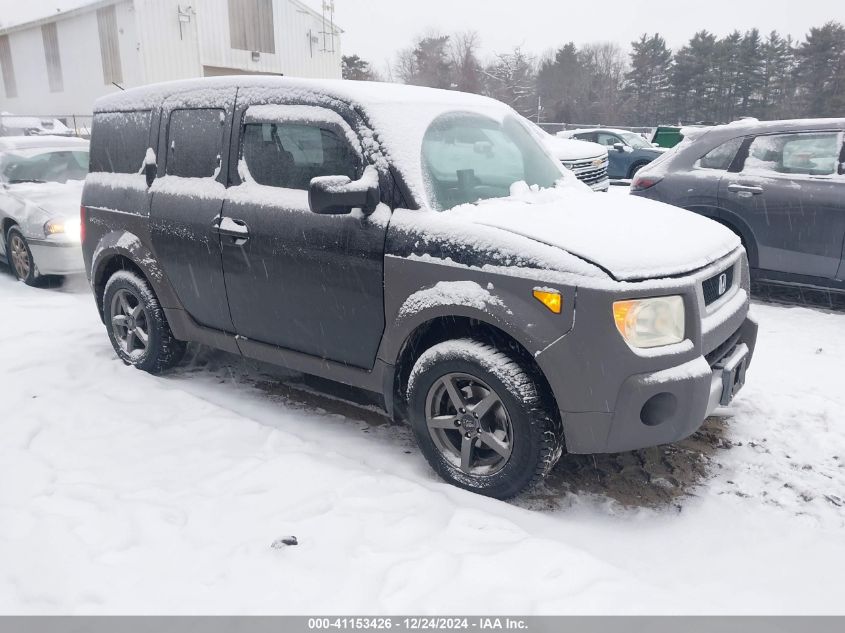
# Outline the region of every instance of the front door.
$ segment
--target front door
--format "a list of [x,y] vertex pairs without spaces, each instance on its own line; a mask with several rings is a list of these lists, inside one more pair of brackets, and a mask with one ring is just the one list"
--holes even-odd
[[832,279],[836,276],[840,264],[845,234],[845,179],[837,173],[839,155],[842,145],[842,131],[762,135],[749,139],[738,158],[738,163],[721,180],[719,188],[719,205],[748,221],[757,243],[760,269]]
[[312,177],[342,175],[355,180],[362,174],[363,160],[357,138],[345,121],[335,111],[313,106],[264,105],[239,108],[242,117],[238,131],[240,138],[237,177],[241,184],[229,188],[223,207],[221,242],[226,286],[231,314],[238,336],[361,368],[372,368],[384,328],[383,263],[387,223],[355,212],[348,215],[320,215],[310,212],[307,191]]
[[225,169],[235,91],[228,89],[207,94],[200,107],[190,107],[192,100],[180,94],[179,102],[165,102],[159,144],[159,176],[151,186],[152,200],[150,216],[151,238],[156,257],[168,279],[174,288],[182,306],[198,324],[220,330],[233,331],[224,284],[220,240],[217,230],[225,194]]

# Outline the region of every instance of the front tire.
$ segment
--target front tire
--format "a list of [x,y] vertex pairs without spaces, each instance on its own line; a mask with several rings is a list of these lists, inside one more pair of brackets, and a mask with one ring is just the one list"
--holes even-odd
[[638,163],[633,165],[629,170],[628,179],[633,179],[638,172],[649,163],[641,162],[643,163]]
[[27,242],[20,229],[16,226],[12,226],[7,233],[6,240],[7,259],[11,269],[16,278],[31,286],[35,286],[39,276],[31,251]]
[[445,480],[459,487],[499,499],[511,498],[548,473],[560,457],[562,450],[562,433],[559,419],[542,399],[536,378],[519,361],[491,346],[468,338],[437,344],[423,353],[413,367],[408,384],[409,415],[420,449],[434,470]]
[[133,271],[123,270],[117,272],[109,278],[105,288],[103,303],[104,321],[114,350],[124,363],[153,374],[159,373],[175,366],[184,356],[186,344],[174,337],[161,307],[152,289],[147,281]]

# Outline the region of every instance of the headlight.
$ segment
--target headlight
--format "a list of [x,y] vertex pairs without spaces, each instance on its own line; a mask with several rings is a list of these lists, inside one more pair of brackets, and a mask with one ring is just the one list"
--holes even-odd
[[80,221],[78,217],[73,219],[53,219],[44,224],[44,232],[46,236],[60,234],[64,234],[69,237],[79,239],[80,237]]
[[613,307],[614,320],[619,331],[623,337],[631,346],[641,348],[650,348],[682,342],[685,337],[685,312],[682,296],[666,296],[662,297],[614,302]]

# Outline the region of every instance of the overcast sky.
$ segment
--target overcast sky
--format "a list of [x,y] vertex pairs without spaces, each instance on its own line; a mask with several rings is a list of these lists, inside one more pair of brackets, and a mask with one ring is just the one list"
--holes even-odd
[[[485,53],[508,50],[517,45],[538,54],[570,41],[580,44],[609,39],[626,46],[644,32],[661,32],[673,48],[680,46],[697,30],[705,28],[721,36],[735,29],[758,28],[765,33],[774,29],[801,39],[809,28],[833,19],[845,21],[845,6],[841,0],[648,0],[335,0],[337,24],[345,30],[342,45],[344,54],[359,54],[381,70],[397,50],[409,46],[415,37],[430,28],[446,34],[475,29],[480,35]],[[82,4],[87,0],[0,0],[0,23],[11,24]],[[322,0],[302,0],[319,12]],[[193,0],[200,8],[203,0]]]
[[[643,32],[661,32],[673,48],[683,45],[696,30],[705,29],[723,35],[735,29],[744,30],[755,26],[765,33],[774,30],[800,38],[812,27],[834,19],[845,21],[845,4],[840,0],[673,0],[392,0],[335,0],[337,24],[345,30],[342,44],[344,54],[359,54],[380,69],[396,50],[409,46],[412,39],[429,27],[446,34],[471,29],[480,34],[485,53],[510,49],[519,44],[531,52],[540,53],[570,41],[580,44],[601,40],[618,42],[626,47]],[[319,11],[320,0],[304,0]]]

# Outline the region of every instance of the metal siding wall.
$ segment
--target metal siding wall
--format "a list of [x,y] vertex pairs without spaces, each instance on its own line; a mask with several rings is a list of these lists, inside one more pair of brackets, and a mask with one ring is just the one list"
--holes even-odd
[[104,83],[108,84],[115,83],[121,84],[123,77],[119,46],[117,20],[116,7],[112,5],[97,10],[97,16],[99,39]]
[[[225,68],[234,73],[239,72],[277,74],[323,78],[339,78],[341,74],[341,61],[340,35],[335,36],[335,53],[321,51],[324,42],[319,34],[322,29],[322,20],[299,4],[288,0],[272,0],[274,54],[262,52],[258,61],[253,61],[251,51],[232,48],[232,27],[229,19],[231,3],[243,6],[239,0],[205,0],[197,9],[199,22],[200,44],[200,57],[202,66],[214,68],[216,73]],[[320,40],[310,48],[308,35],[309,31]]]
[[5,94],[6,98],[14,98],[18,96],[10,44],[8,35],[2,35],[0,38],[0,71],[2,71]]
[[[187,3],[179,0],[134,0],[138,33],[137,38],[140,43],[140,54],[143,69],[141,83],[149,83],[202,76],[199,54],[198,15],[189,12],[189,21],[180,23],[178,19],[178,10],[180,5],[184,8]],[[205,3],[191,3],[199,13],[203,8]]]
[[63,92],[63,80],[61,60],[58,38],[57,25],[54,21],[50,23],[43,24],[41,28],[49,88],[51,92]]
[[273,54],[275,53],[275,48],[273,6],[272,0],[227,0],[230,36],[230,44],[233,49],[256,51]]

